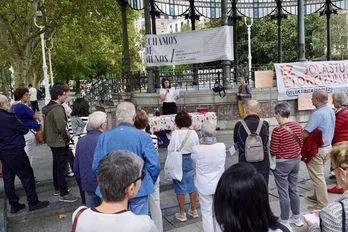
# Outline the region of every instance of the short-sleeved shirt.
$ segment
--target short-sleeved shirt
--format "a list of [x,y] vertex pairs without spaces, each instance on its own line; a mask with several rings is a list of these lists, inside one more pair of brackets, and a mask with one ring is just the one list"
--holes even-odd
[[323,140],[324,144],[323,146],[327,146],[331,144],[334,133],[335,123],[335,115],[334,111],[327,105],[325,104],[316,108],[311,115],[304,129],[308,132],[310,133],[316,129],[317,128],[322,131]]

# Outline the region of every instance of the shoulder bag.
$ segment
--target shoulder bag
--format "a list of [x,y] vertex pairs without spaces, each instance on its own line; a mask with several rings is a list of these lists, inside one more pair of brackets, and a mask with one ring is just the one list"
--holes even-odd
[[88,208],[82,208],[76,213],[73,223],[72,228],[72,232],[75,232],[76,230],[77,223],[79,216]]
[[177,134],[176,135],[175,150],[172,152],[168,152],[168,154],[167,159],[166,159],[164,168],[165,174],[165,178],[168,179],[175,179],[179,181],[181,181],[183,172],[182,171],[182,153],[180,152],[186,143],[190,135],[191,131],[189,129],[186,135],[186,136],[181,145],[179,149],[179,147],[178,143],[179,143],[179,131],[173,132]]

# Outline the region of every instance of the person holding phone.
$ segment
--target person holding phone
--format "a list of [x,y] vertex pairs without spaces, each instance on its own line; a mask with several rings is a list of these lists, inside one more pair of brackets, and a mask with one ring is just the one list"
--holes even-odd
[[162,87],[160,90],[160,94],[159,96],[161,101],[163,101],[163,115],[173,114],[177,114],[177,111],[176,100],[178,100],[180,96],[179,96],[174,87],[171,87],[171,83],[169,79],[167,78],[163,78],[162,81]]

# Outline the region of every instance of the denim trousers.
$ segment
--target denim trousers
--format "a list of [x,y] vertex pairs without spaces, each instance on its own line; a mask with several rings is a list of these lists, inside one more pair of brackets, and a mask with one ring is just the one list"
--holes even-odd
[[291,208],[293,215],[300,215],[300,201],[298,189],[298,177],[300,160],[300,156],[297,157],[292,159],[285,159],[277,160],[276,167],[274,174],[275,182],[277,187],[280,200],[280,206],[281,212],[280,216],[281,220],[285,221],[289,219],[289,213]]

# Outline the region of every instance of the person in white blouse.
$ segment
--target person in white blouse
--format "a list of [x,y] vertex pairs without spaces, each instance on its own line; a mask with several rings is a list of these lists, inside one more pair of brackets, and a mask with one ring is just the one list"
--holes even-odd
[[175,145],[177,140],[180,147],[181,147],[180,151],[182,154],[182,171],[183,173],[181,181],[173,179],[174,190],[177,196],[177,200],[179,205],[180,212],[175,214],[175,219],[182,221],[187,221],[187,219],[184,206],[185,202],[185,194],[189,194],[191,207],[188,211],[188,214],[194,218],[198,218],[199,217],[198,213],[196,209],[196,201],[197,195],[196,188],[194,182],[194,164],[191,158],[192,147],[199,144],[198,134],[194,130],[188,129],[192,124],[192,120],[189,114],[184,111],[179,111],[175,118],[175,123],[178,129],[173,131],[170,142],[168,146],[168,152],[173,152],[175,149]]
[[171,87],[171,83],[169,79],[165,78],[163,78],[162,81],[162,87],[160,90],[160,94],[159,96],[161,101],[163,101],[163,115],[174,114],[178,113],[177,112],[176,100],[180,99],[179,98],[179,96],[174,87]]
[[212,121],[206,121],[202,124],[200,133],[201,135],[200,144],[193,147],[191,157],[196,165],[196,184],[199,195],[199,200],[202,214],[203,230],[206,232],[213,232],[215,227],[215,231],[221,231],[221,230],[217,223],[213,214],[213,199],[217,184],[225,169],[226,148],[224,143],[217,143],[215,126]]

